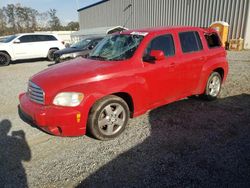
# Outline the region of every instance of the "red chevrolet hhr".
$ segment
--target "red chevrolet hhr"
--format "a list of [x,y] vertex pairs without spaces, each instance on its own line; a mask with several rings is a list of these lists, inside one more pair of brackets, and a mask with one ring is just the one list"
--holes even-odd
[[85,134],[87,129],[96,139],[107,140],[115,137],[122,133],[126,126],[129,119],[140,115],[156,107],[167,104],[192,95],[201,95],[210,100],[216,99],[220,92],[222,83],[226,80],[228,72],[228,64],[226,58],[226,53],[215,30],[192,27],[166,27],[150,29],[130,30],[106,36],[95,48],[87,58],[80,58],[53,66],[36,74],[30,78],[27,92],[19,95],[20,111],[25,117],[30,119],[38,126],[45,131],[55,135],[68,136],[76,136]]

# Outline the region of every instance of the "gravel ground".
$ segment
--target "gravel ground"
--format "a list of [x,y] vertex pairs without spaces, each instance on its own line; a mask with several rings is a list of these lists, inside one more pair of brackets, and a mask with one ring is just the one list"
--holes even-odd
[[119,137],[111,141],[102,142],[85,136],[70,138],[62,138],[49,135],[23,122],[17,114],[18,94],[26,90],[28,80],[31,75],[47,67],[51,63],[43,60],[35,61],[21,62],[5,67],[0,67],[0,168],[0,187],[115,187],[250,187],[250,83],[250,50],[241,52],[228,52],[230,71],[227,82],[224,86],[219,101],[207,102],[197,99],[186,99],[158,108],[130,121],[129,125],[124,133]]

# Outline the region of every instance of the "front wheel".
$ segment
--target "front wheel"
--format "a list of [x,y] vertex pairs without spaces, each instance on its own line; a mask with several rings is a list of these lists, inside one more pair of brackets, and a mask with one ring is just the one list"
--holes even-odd
[[5,66],[9,65],[11,60],[10,56],[6,53],[2,52],[0,52],[0,66]]
[[129,109],[127,103],[122,99],[116,96],[110,95],[112,96],[109,96],[105,97],[96,103],[92,108],[88,119],[88,123],[87,127],[89,132],[96,138],[100,140],[109,140],[118,136],[123,132],[128,122],[129,116]]
[[218,72],[214,72],[209,76],[206,86],[206,91],[205,89],[204,97],[208,100],[214,100],[218,97],[219,93],[220,93],[222,80],[221,76]]

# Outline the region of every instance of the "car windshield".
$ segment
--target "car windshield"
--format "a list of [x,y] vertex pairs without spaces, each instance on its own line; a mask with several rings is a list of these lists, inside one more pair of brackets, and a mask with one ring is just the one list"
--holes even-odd
[[5,37],[1,38],[0,37],[0,42],[5,43],[7,43],[11,41],[17,37],[17,35],[12,35],[8,36]]
[[138,46],[144,37],[145,36],[140,35],[126,34],[118,34],[116,35],[110,35],[104,38],[96,47],[92,52],[89,57],[89,58],[93,59],[108,60],[116,61],[121,60],[125,60],[131,58],[136,50]]
[[76,43],[75,43],[70,46],[72,48],[81,48],[81,49],[86,47],[91,41],[90,39],[85,39],[80,41]]

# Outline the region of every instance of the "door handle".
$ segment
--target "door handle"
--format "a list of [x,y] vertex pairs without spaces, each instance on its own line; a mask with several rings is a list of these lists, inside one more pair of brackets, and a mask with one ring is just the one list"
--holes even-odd
[[205,59],[205,57],[200,57],[199,59],[200,61],[204,61]]

